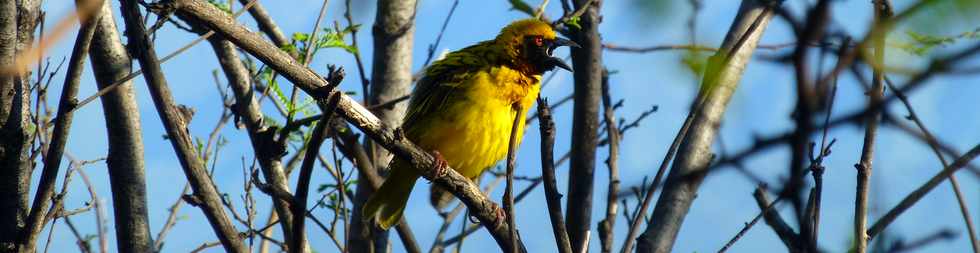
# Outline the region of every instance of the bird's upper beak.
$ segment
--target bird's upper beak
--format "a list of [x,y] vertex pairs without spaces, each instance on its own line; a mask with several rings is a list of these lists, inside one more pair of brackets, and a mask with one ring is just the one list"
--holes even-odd
[[581,48],[581,46],[574,42],[570,40],[558,37],[556,37],[549,46],[547,51],[550,58],[547,60],[556,66],[565,69],[569,71],[573,71],[571,67],[559,58],[553,56],[553,53],[556,48],[562,46],[566,46],[578,48]]

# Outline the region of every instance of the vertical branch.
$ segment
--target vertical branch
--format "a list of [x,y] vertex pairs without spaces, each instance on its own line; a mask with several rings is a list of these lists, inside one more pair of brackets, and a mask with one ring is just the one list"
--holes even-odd
[[553,231],[559,252],[562,253],[570,253],[572,252],[564,219],[562,216],[561,195],[558,191],[555,173],[554,153],[555,131],[554,123],[547,100],[538,98],[537,107],[537,114],[540,121],[539,125],[542,139],[541,144],[542,174],[547,205]]
[[40,1],[32,0],[2,1],[0,5],[0,65],[11,70],[0,73],[0,251],[11,251],[15,249],[21,228],[25,225],[29,204],[30,181],[32,165],[28,155],[31,141],[28,130],[30,97],[28,80],[30,72],[20,66],[15,66],[19,52],[27,51],[33,42],[33,36],[39,11]]
[[[379,0],[374,27],[373,26],[374,47],[369,104],[379,104],[394,100],[409,94],[412,81],[411,69],[414,27],[414,20],[416,13],[416,0],[401,1]],[[387,125],[395,126],[399,125],[407,107],[407,103],[401,103],[388,107],[372,108],[372,112]],[[368,150],[376,166],[386,166],[390,159],[387,152],[377,145],[369,145]]]
[[[284,143],[276,141],[274,137],[275,129],[269,127],[265,121],[259,104],[255,97],[250,85],[251,77],[248,71],[240,59],[234,45],[219,36],[213,36],[208,39],[216,55],[230,87],[235,97],[234,112],[237,119],[245,125],[256,159],[267,183],[284,190],[289,189],[287,176],[284,172],[281,158],[285,148]],[[292,241],[292,226],[294,214],[290,211],[288,201],[273,197],[273,206],[279,219],[285,241]]]
[[93,185],[86,173],[82,169],[78,169],[77,172],[82,179],[91,197],[92,203],[95,209],[95,216],[96,224],[97,236],[99,243],[99,248],[101,253],[105,253],[108,252],[107,239],[105,235],[105,220],[104,216],[105,216],[103,204],[102,200],[99,198]]
[[[875,110],[865,116],[866,129],[860,161],[855,167],[857,171],[857,180],[854,221],[854,230],[856,253],[863,253],[867,251],[867,243],[869,239],[869,235],[865,233],[867,224],[869,180],[872,172],[872,163],[876,136],[882,110]],[[871,33],[874,50],[873,78],[872,89],[868,92],[869,98],[868,106],[880,103],[883,99],[884,85],[884,74],[883,69],[885,49],[885,39],[887,32],[882,25],[890,16],[890,4],[885,0],[875,0],[873,4],[875,19],[875,23]]]
[[[378,174],[376,166],[366,153],[362,157],[355,159],[355,165],[359,168],[357,178],[363,183],[358,183],[355,187],[354,197],[352,199],[352,217],[350,226],[351,228],[347,242],[348,250],[355,253],[368,252],[374,252],[373,246],[372,233],[377,236],[373,238],[385,238],[387,232],[383,232],[377,229],[373,229],[370,223],[364,221],[361,214],[363,205],[373,193],[376,187],[365,185],[363,182],[367,175],[364,169],[369,168],[370,173]],[[369,81],[366,75],[364,66],[357,41],[357,34],[358,28],[351,31],[351,45],[358,50],[353,53],[358,71],[359,79],[361,85],[363,96],[363,103],[367,105],[369,96]],[[345,0],[345,9],[344,16],[349,27],[354,26],[353,18],[351,14],[351,0]],[[358,141],[356,137],[352,141]]]
[[[799,42],[796,47],[792,57],[796,80],[796,88],[797,102],[793,116],[796,126],[791,142],[790,177],[780,196],[791,200],[796,216],[801,228],[800,233],[803,238],[811,238],[811,222],[806,218],[807,213],[803,199],[803,192],[806,168],[808,146],[811,142],[810,137],[814,130],[813,116],[818,109],[819,99],[816,97],[818,93],[814,89],[810,69],[809,44],[818,42],[823,35],[828,18],[830,5],[830,1],[822,0],[809,10],[804,27],[796,34]],[[815,245],[809,245],[811,249],[815,249]]]
[[[778,2],[751,0],[744,0],[719,52],[709,60],[708,68],[701,86],[702,91],[691,113],[693,115],[690,126],[679,147],[678,152],[665,185],[646,230],[638,240],[638,252],[670,252],[678,232],[703,180],[712,156],[710,147],[716,134],[718,126],[733,92],[738,86],[742,73],[774,13],[773,9]],[[637,217],[644,217],[641,212]]]
[[588,245],[586,235],[590,232],[593,197],[594,173],[596,149],[598,141],[598,114],[601,94],[602,56],[602,49],[598,29],[600,21],[600,12],[601,1],[585,0],[573,0],[575,9],[586,9],[581,16],[581,29],[574,32],[572,39],[583,47],[571,49],[572,61],[574,70],[574,103],[572,124],[571,157],[569,173],[568,192],[566,216],[567,220],[566,227],[572,247],[574,252],[582,252]]
[[[296,214],[293,223],[293,238],[288,243],[288,248],[291,253],[295,253],[306,252],[302,239],[305,233],[304,225],[305,221],[306,205],[309,189],[309,185],[314,165],[319,154],[319,150],[325,139],[329,117],[328,115],[319,121],[313,131],[309,141],[307,151],[300,167],[300,173],[297,181],[296,194],[295,200],[292,204],[292,213]],[[324,113],[331,114],[332,111],[324,111]]]
[[186,118],[177,108],[161,68],[153,45],[146,32],[143,19],[137,1],[131,0],[122,0],[121,4],[124,20],[126,24],[126,34],[129,40],[129,45],[143,70],[145,79],[155,106],[167,132],[168,136],[177,155],[195,195],[201,202],[199,206],[203,211],[219,240],[228,252],[243,252],[247,251],[234,227],[223,209],[216,189],[209,177],[200,158],[196,152],[188,132]]
[[[412,81],[411,69],[412,65],[412,54],[414,39],[414,22],[417,4],[415,0],[394,1],[384,0],[379,0],[372,32],[373,36],[373,53],[371,79],[369,90],[365,89],[365,105],[379,104],[394,100],[409,94]],[[356,252],[366,252],[367,244],[373,242],[376,249],[383,252],[387,245],[387,232],[375,229],[372,234],[370,224],[363,222],[359,212],[354,212],[351,237],[351,251]],[[398,127],[407,107],[407,103],[400,103],[392,106],[373,108],[372,112],[387,125]],[[381,170],[387,166],[390,159],[389,153],[380,146],[368,140],[366,147],[368,154],[376,170]],[[358,210],[373,192],[372,187],[364,187],[359,184],[356,188],[354,203],[354,208]],[[368,83],[362,70],[362,84],[367,88]],[[349,2],[348,11],[345,15],[350,23]],[[374,234],[373,240],[365,235]],[[363,178],[364,174],[359,172],[358,178]],[[361,66],[358,55],[358,66]]]
[[522,126],[520,124],[524,119],[523,110],[520,105],[515,104],[512,110],[515,112],[515,115],[510,133],[508,144],[507,162],[506,169],[506,182],[505,191],[502,202],[507,215],[507,222],[509,226],[509,232],[511,241],[510,246],[513,252],[519,252],[515,249],[519,249],[518,239],[516,229],[516,221],[514,210],[514,199],[513,188],[514,172],[516,165],[516,149],[519,141],[517,136],[518,128]]
[[[335,136],[333,136],[344,156],[351,160],[357,169],[364,177],[359,177],[366,187],[371,187],[371,191],[376,190],[382,183],[383,179],[377,173],[364,148],[358,141],[358,136],[340,119],[336,119],[330,123],[332,124],[331,129]],[[419,253],[421,250],[407,222],[404,218],[396,225],[396,230],[407,253]],[[356,220],[352,220],[352,228],[360,221]],[[357,213],[360,209],[352,209],[352,212]],[[348,237],[348,248],[352,245]],[[354,208],[360,208],[358,205]]]
[[81,77],[84,70],[84,65],[96,28],[93,24],[102,16],[92,11],[101,9],[102,0],[78,0],[76,4],[81,25],[73,48],[59,102],[57,114],[47,153],[44,157],[44,164],[31,210],[27,219],[26,226],[22,232],[21,247],[22,252],[33,252],[39,235],[45,224],[49,204],[52,198],[57,177],[69,135],[73,117],[73,110],[77,102],[76,98]]
[[[299,253],[308,251],[304,242],[305,234],[305,227],[304,225],[307,212],[307,201],[312,171],[318,157],[320,148],[326,137],[327,126],[334,113],[339,97],[335,94],[326,99],[317,101],[317,103],[323,112],[323,116],[315,127],[308,143],[306,152],[300,168],[300,172],[297,182],[295,198],[291,206],[292,213],[294,214],[292,230],[293,238],[288,242],[288,248],[291,253]],[[337,69],[330,65],[330,72],[327,79],[331,85],[324,88],[333,89],[341,82],[344,75],[343,69]],[[337,176],[338,180],[338,184],[343,184],[342,176]],[[343,190],[340,194],[344,194]]]
[[123,81],[131,72],[132,60],[120,39],[110,4],[106,1],[101,7],[100,16],[89,54],[98,89],[104,89],[118,82],[118,87],[100,96],[106,126],[108,145],[107,166],[112,196],[117,248],[119,252],[146,252],[153,251],[149,227],[143,154],[143,144],[139,110],[133,90],[132,81]]
[[614,227],[618,208],[617,195],[619,191],[618,162],[619,144],[621,136],[620,132],[615,120],[614,109],[609,89],[609,75],[607,70],[603,70],[602,75],[602,101],[604,110],[603,119],[605,123],[609,152],[606,162],[608,169],[609,178],[608,179],[609,183],[607,191],[606,207],[605,218],[600,222],[598,226],[602,248],[602,252],[607,253],[612,252],[614,235]]

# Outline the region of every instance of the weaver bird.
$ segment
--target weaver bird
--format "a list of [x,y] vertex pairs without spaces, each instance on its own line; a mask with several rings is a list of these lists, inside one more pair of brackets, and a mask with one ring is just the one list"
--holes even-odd
[[[484,41],[448,54],[428,67],[412,92],[402,129],[407,138],[426,150],[430,150],[437,160],[434,176],[443,175],[446,164],[471,181],[507,155],[513,121],[517,115],[526,115],[527,110],[534,104],[539,92],[542,73],[558,67],[571,71],[570,67],[560,59],[553,56],[554,49],[561,46],[579,46],[572,41],[558,37],[549,24],[536,19],[527,19],[514,22],[503,28],[493,40]],[[362,215],[366,219],[377,218],[377,225],[386,230],[400,220],[414,185],[420,174],[406,161],[396,158],[389,165],[390,171],[387,179],[365,204]],[[516,134],[518,144],[523,135],[524,121],[519,119]],[[497,208],[497,214],[502,216],[503,212]]]

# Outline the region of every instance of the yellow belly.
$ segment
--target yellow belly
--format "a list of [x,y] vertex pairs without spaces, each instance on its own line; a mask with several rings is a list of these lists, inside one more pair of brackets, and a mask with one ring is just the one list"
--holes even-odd
[[[538,85],[525,86],[511,85],[494,85],[488,80],[475,80],[477,84],[464,91],[465,95],[446,104],[446,109],[437,117],[432,117],[429,122],[424,123],[426,130],[417,132],[416,136],[407,136],[424,148],[439,151],[451,167],[467,178],[475,178],[484,170],[494,165],[507,155],[509,139],[516,113],[514,105],[519,104],[524,116],[538,96]],[[524,130],[524,121],[520,119],[517,134],[518,145],[522,138]]]

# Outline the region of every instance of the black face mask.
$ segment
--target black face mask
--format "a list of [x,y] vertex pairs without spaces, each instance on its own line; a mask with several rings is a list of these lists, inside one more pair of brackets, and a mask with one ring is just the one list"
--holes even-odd
[[524,46],[525,48],[525,56],[537,71],[543,72],[553,70],[556,66],[571,71],[573,71],[571,67],[560,59],[552,55],[555,49],[561,46],[567,46],[581,48],[578,44],[572,41],[563,38],[545,39],[539,36],[530,36],[525,38]]

